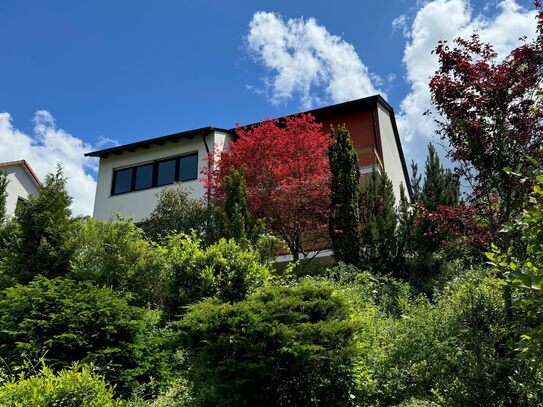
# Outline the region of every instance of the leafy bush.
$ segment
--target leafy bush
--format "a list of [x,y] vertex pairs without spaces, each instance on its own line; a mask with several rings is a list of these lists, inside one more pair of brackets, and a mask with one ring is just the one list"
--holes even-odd
[[222,303],[217,299],[209,299],[191,306],[182,321],[178,324],[183,342],[193,353],[193,368],[191,372],[196,402],[208,406],[294,406],[311,405],[344,406],[352,405],[352,362],[355,355],[354,337],[355,329],[346,300],[328,284],[307,280],[292,287],[266,287],[249,296],[246,300],[232,304]]
[[50,280],[44,277],[39,277],[25,286],[17,285],[4,291],[0,300],[0,354],[12,368],[21,364],[23,355],[33,361],[43,357],[51,368],[60,369],[76,361],[93,362],[101,369],[108,380],[117,385],[120,393],[127,394],[141,383],[147,383],[152,375],[156,377],[167,371],[165,359],[160,347],[164,340],[157,326],[159,316],[158,312],[128,305],[129,296],[106,288],[98,288],[88,282],[76,282],[70,279],[58,278]]
[[362,399],[368,401],[368,405],[388,405],[400,403],[413,398],[434,401],[444,405],[456,406],[473,405],[477,406],[526,405],[538,405],[538,401],[526,391],[526,387],[534,389],[538,379],[526,361],[517,358],[509,345],[509,331],[503,320],[503,300],[500,280],[486,274],[481,270],[474,270],[448,284],[446,290],[437,299],[436,303],[431,303],[421,298],[409,305],[399,319],[386,317],[379,313],[366,311],[360,318],[361,333],[358,338],[360,347],[359,382]]
[[102,377],[93,372],[91,368],[74,365],[70,370],[62,370],[56,374],[50,369],[44,366],[37,375],[27,378],[21,377],[17,380],[8,381],[0,389],[0,405],[16,407],[52,407],[56,406],[69,407],[118,407],[126,405],[121,401],[114,399],[112,388],[108,386]]
[[216,296],[223,301],[233,302],[242,300],[247,294],[252,292],[267,281],[270,277],[270,266],[260,263],[260,254],[250,249],[244,249],[234,241],[221,239],[216,243],[206,248],[201,248],[201,241],[193,236],[181,234],[169,237],[164,248],[164,256],[169,260],[168,279],[165,285],[168,298],[168,310],[171,315],[177,313],[180,307],[194,303],[204,298]]
[[89,280],[100,286],[107,286],[117,290],[135,293],[134,302],[139,305],[159,305],[164,301],[163,294],[163,282],[166,264],[163,252],[159,247],[145,239],[143,232],[130,221],[119,218],[114,221],[102,221],[90,219],[79,225],[78,236],[74,244],[76,248],[71,264],[71,271],[70,276],[77,280]]

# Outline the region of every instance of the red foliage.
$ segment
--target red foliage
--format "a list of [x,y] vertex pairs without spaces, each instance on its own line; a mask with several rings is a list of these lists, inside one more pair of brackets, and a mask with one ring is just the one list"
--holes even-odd
[[330,207],[330,169],[326,154],[330,141],[329,135],[323,133],[322,126],[308,113],[277,120],[266,120],[254,127],[240,127],[236,130],[237,140],[230,144],[229,150],[223,151],[208,176],[207,187],[211,197],[216,203],[220,203],[224,197],[223,180],[232,167],[242,171],[246,179],[249,209],[256,218],[264,218],[268,228],[283,238],[295,257],[303,250],[311,249],[326,236],[328,218]]
[[437,240],[441,247],[463,245],[483,249],[491,239],[490,231],[488,227],[478,214],[479,210],[477,208],[461,204],[453,207],[449,206],[439,205],[435,211],[428,211],[424,206],[420,205],[416,208],[420,216],[419,220],[425,220],[430,227],[426,235]]
[[[529,44],[525,41],[500,62],[491,45],[482,43],[476,33],[469,39],[455,39],[456,46],[452,49],[444,42],[440,42],[435,51],[439,58],[439,69],[431,80],[430,87],[433,101],[441,117],[438,121],[442,138],[448,141],[450,158],[460,164],[458,171],[470,184],[473,190],[473,199],[475,203],[484,205],[495,233],[501,224],[509,220],[519,212],[529,192],[527,185],[520,183],[518,178],[507,175],[502,169],[509,167],[514,170],[525,164],[528,156],[538,159],[542,159],[540,147],[543,143],[543,102],[541,85],[543,56],[543,14],[540,10],[538,14],[537,38]],[[496,205],[493,199],[497,199],[500,204]]]

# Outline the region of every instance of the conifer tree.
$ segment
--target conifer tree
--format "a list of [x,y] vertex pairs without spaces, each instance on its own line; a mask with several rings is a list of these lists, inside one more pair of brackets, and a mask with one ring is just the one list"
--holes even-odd
[[459,180],[455,176],[450,169],[444,169],[440,162],[440,160],[432,143],[428,143],[428,154],[425,165],[425,179],[420,198],[422,203],[428,210],[433,211],[440,205],[451,206],[457,205],[459,201]]
[[247,203],[247,194],[245,178],[241,172],[232,167],[230,171],[229,175],[225,176],[224,182],[225,192],[225,199],[223,205],[223,211],[225,219],[224,232],[225,237],[234,239],[240,242],[247,240],[247,231],[250,220],[250,215]]
[[331,130],[332,142],[328,151],[328,156],[332,175],[331,182],[331,212],[329,228],[332,247],[336,260],[349,264],[358,265],[360,260],[360,181],[359,162],[357,153],[352,144],[347,128],[343,125]]
[[6,219],[6,214],[7,192],[7,188],[9,181],[7,175],[4,171],[0,171],[0,225],[3,224]]
[[396,235],[397,217],[392,182],[384,172],[381,174],[374,170],[367,180],[366,189],[363,199],[361,223],[363,256],[363,264],[367,266],[377,273],[388,274],[393,272],[394,261],[396,253]]
[[18,282],[25,283],[29,281],[38,274],[42,274],[48,277],[54,277],[66,274],[69,266],[71,248],[69,244],[70,234],[73,229],[70,206],[72,199],[66,191],[66,179],[60,166],[56,172],[46,176],[45,182],[36,196],[31,196],[25,204],[18,206],[16,212],[16,218],[18,222],[20,231],[17,249],[10,268],[13,275]]

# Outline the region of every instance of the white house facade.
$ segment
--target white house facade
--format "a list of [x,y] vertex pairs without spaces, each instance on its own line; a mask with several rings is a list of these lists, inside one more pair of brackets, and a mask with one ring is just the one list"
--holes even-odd
[[28,199],[31,195],[36,195],[39,191],[41,185],[40,181],[28,163],[24,160],[17,160],[19,161],[4,162],[0,164],[0,171],[4,172],[7,176],[8,181],[7,190],[6,213],[7,217],[12,217],[15,213],[16,208],[18,203],[23,202]]
[[158,196],[161,189],[177,184],[181,185],[195,198],[203,198],[206,193],[201,178],[201,169],[208,164],[208,154],[213,151],[217,153],[223,149],[231,136],[228,130],[206,127],[100,151],[88,154],[100,157],[94,211],[93,216],[98,219],[111,219],[118,212],[124,217],[133,218],[136,223],[148,217],[157,204]]
[[[187,189],[193,198],[204,198],[205,192],[201,171],[208,164],[207,156],[211,153],[215,156],[225,149],[231,141],[235,139],[235,129],[225,129],[213,127],[205,127],[92,152],[85,155],[100,158],[94,210],[94,217],[102,220],[111,219],[118,213],[139,223],[149,216],[156,206],[161,189],[177,184]],[[409,179],[392,108],[380,95],[308,111],[323,125],[323,130],[329,132],[330,125],[345,124],[350,132],[353,143],[358,152],[362,178],[373,170],[385,171],[393,183],[395,195],[399,198],[401,183],[410,192]]]

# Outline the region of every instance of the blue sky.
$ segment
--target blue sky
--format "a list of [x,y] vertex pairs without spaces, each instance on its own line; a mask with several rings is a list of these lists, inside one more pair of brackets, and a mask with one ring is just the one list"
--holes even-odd
[[470,2],[466,0],[402,1],[381,2],[337,1],[332,7],[330,1],[155,1],[54,1],[0,0],[0,78],[0,161],[26,158],[42,177],[57,161],[62,162],[70,179],[69,190],[75,198],[74,212],[89,213],[92,207],[96,161],[82,159],[82,151],[124,143],[208,125],[227,127],[365,96],[377,92],[385,94],[397,113],[407,158],[421,160],[434,129],[432,124],[421,120],[420,113],[429,107],[424,83],[435,68],[430,51],[437,40],[469,34],[476,28],[504,54],[517,44],[517,38],[523,34],[533,35],[535,28],[534,12],[529,1]]

